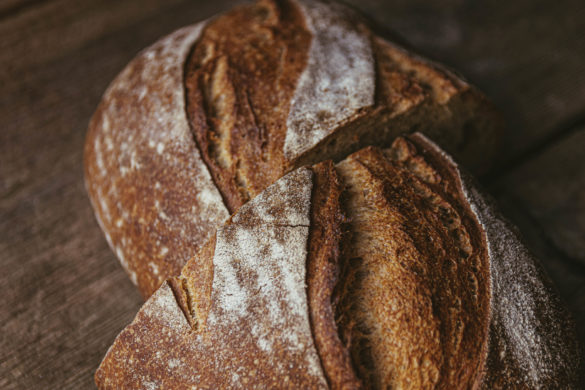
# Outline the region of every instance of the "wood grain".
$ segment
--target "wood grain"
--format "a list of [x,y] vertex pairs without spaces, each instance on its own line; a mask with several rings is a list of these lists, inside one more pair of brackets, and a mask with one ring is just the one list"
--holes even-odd
[[7,11],[8,15],[0,25],[0,33],[3,38],[0,42],[0,51],[3,64],[3,70],[14,74],[35,65],[39,65],[53,59],[58,58],[109,31],[116,31],[145,17],[161,12],[167,8],[180,2],[180,0],[165,1],[155,0],[148,0],[140,2],[121,2],[113,0],[97,0],[92,2],[69,0],[55,0],[53,1],[37,2],[35,6],[27,6],[26,2],[14,7],[12,12]]
[[[111,253],[94,219],[82,182],[82,147],[88,121],[108,83],[138,51],[168,32],[229,8],[235,1],[92,0],[7,0],[0,5],[0,205],[0,290],[0,389],[57,388],[72,389],[93,388],[93,373],[116,334],[132,319],[142,301]],[[397,0],[390,3],[372,0],[361,3],[351,1],[386,27],[393,28],[426,53],[454,67],[487,91],[504,113],[510,125],[498,169],[490,174],[490,182],[511,217],[519,224],[534,250],[539,254],[580,323],[581,335],[585,340],[585,270],[582,264],[584,225],[583,192],[585,156],[580,152],[585,141],[582,130],[572,132],[562,139],[566,126],[585,112],[585,4],[577,0],[499,2],[451,0],[439,2]]]

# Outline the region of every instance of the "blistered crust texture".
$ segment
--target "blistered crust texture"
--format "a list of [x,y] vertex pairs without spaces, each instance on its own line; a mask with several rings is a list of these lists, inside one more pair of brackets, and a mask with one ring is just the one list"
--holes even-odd
[[323,369],[331,389],[343,389],[347,390],[362,388],[362,381],[358,378],[351,359],[350,353],[340,338],[339,331],[335,319],[335,313],[336,301],[334,292],[340,281],[341,246],[343,230],[342,224],[347,220],[341,208],[340,198],[344,186],[336,172],[332,161],[325,161],[312,167],[314,175],[314,184],[311,209],[311,221],[307,263],[307,273],[306,282],[311,324],[314,339]]
[[292,1],[261,1],[242,6],[226,13],[209,22],[194,47],[186,66],[185,85],[187,92],[187,111],[195,138],[218,187],[223,194],[232,212],[284,174],[286,166],[283,155],[283,145],[286,132],[286,119],[299,77],[306,65],[312,38],[305,25],[303,16],[298,6]]
[[193,140],[185,114],[183,86],[183,65],[188,52],[199,35],[204,25],[198,24],[180,30],[161,40],[138,55],[115,80],[107,91],[91,122],[85,150],[86,185],[99,223],[106,235],[107,240],[134,283],[138,284],[143,295],[148,297],[170,275],[178,275],[182,266],[229,215]]
[[485,360],[489,294],[488,258],[480,227],[470,217],[471,212],[458,196],[457,186],[450,174],[427,162],[409,141],[400,137],[386,154],[378,148],[367,148],[353,154],[336,166],[346,187],[344,208],[349,220],[349,237],[344,242],[344,278],[339,290],[338,321],[342,336],[351,351],[354,363],[367,388],[409,388],[431,389],[470,388],[474,384]]
[[[200,388],[327,388],[327,384],[312,337],[305,285],[307,246],[309,232],[312,173],[310,169],[300,169],[282,178],[261,195],[241,208],[248,218],[234,218],[218,231],[213,255],[212,285],[209,310],[206,321],[194,328],[187,318],[170,285],[165,283],[145,305],[132,323],[118,337],[95,375],[100,388],[143,388],[162,389],[195,387]],[[204,294],[203,289],[193,295]]]

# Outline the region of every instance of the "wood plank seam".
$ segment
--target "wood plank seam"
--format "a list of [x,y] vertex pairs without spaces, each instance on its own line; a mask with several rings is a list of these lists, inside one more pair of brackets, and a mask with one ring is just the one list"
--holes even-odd
[[518,168],[536,158],[581,129],[585,126],[585,109],[570,118],[563,120],[541,140],[536,142],[531,146],[517,156],[501,163],[492,168],[488,173],[481,176],[480,181],[488,188],[496,182],[502,177]]

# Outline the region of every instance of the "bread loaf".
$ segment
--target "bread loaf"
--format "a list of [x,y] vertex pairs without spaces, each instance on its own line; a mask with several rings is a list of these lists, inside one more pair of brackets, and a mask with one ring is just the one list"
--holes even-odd
[[95,374],[99,388],[354,388],[481,389],[550,388],[576,389],[582,384],[580,356],[572,322],[535,259],[523,245],[516,231],[499,215],[491,201],[479,192],[469,177],[444,152],[419,133],[395,141],[390,149],[364,148],[335,165],[330,161],[292,171],[239,209],[177,276],[164,283],[145,304],[131,324],[119,335]]
[[477,90],[441,66],[413,54],[372,32],[359,15],[340,4],[306,0],[265,1],[240,7],[208,21],[178,30],[140,53],[111,84],[90,123],[85,150],[85,181],[99,224],[124,268],[146,298],[168,277],[179,274],[183,265],[230,215],[282,175],[298,167],[331,158],[337,161],[366,145],[388,145],[398,134],[420,129],[475,170],[482,169],[494,153],[497,127],[492,108]]

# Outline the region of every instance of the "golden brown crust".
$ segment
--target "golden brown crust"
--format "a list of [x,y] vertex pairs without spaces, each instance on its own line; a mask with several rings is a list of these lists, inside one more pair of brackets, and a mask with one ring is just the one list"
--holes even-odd
[[118,337],[95,375],[99,388],[149,388],[166,389],[198,387],[203,388],[263,387],[323,388],[327,385],[312,337],[305,283],[313,172],[306,168],[297,170],[282,178],[240,209],[216,234],[215,244],[209,243],[186,266],[181,277],[166,283],[147,301],[134,320]]
[[196,256],[189,260],[183,269],[180,276],[167,280],[172,288],[178,303],[184,313],[187,320],[193,329],[197,330],[205,327],[211,303],[211,299],[213,276],[213,258],[215,253],[216,237],[215,233],[199,251]]
[[[183,107],[184,99],[182,88],[182,63],[203,25],[196,25],[184,28],[170,35],[136,57],[108,88],[90,123],[84,153],[86,187],[98,220],[110,245],[134,283],[138,285],[143,296],[148,298],[168,276],[179,274],[185,261],[194,255],[198,248],[229,215],[192,139]],[[166,103],[165,109],[161,111],[161,102]]]
[[509,227],[480,196],[450,158],[421,134],[397,139],[390,149],[366,148],[336,165],[326,162],[288,174],[243,207],[184,269],[182,276],[164,284],[143,307],[132,324],[120,334],[95,375],[99,388],[137,388],[228,387],[235,386],[365,388],[407,387],[422,388],[579,388],[581,359],[570,318],[534,260]]
[[[262,0],[257,3],[240,7],[201,26],[186,40],[178,33],[158,42],[139,55],[111,86],[91,123],[86,146],[85,166],[89,193],[101,225],[119,259],[146,297],[165,279],[176,275],[184,264],[223,221],[243,204],[289,170],[331,158],[336,162],[365,145],[388,145],[397,135],[417,130],[423,131],[475,170],[483,168],[493,153],[496,127],[493,110],[480,93],[441,67],[406,51],[374,35],[359,15],[338,4],[318,2]],[[306,138],[311,140],[306,146],[301,141]],[[176,129],[181,129],[181,137],[176,136]]]
[[[401,113],[419,104],[424,100],[429,98],[431,87],[418,81],[412,72],[405,71],[401,65],[404,61],[397,61],[394,57],[396,50],[379,37],[372,37],[372,44],[376,58],[377,72],[376,97],[377,106],[384,107],[395,113]],[[408,61],[408,56],[404,58]]]
[[219,17],[208,24],[194,48],[186,67],[185,85],[187,92],[187,110],[193,131],[203,157],[232,212],[281,176],[284,172],[285,164],[282,150],[286,132],[286,118],[298,79],[306,63],[311,37],[304,25],[303,18],[297,6],[289,1],[261,1],[254,4],[238,8]]
[[418,388],[470,388],[476,383],[485,358],[486,342],[487,328],[489,312],[489,268],[487,255],[479,225],[470,218],[472,212],[459,196],[452,176],[424,159],[408,141],[399,138],[387,155],[377,148],[367,148],[350,156],[336,167],[348,190],[345,209],[350,219],[352,240],[344,249],[346,279],[339,293],[342,304],[338,307],[338,319],[344,341],[348,344],[361,378],[368,387],[377,388],[411,386]]
[[340,242],[342,235],[341,226],[345,219],[343,215],[339,201],[342,187],[331,160],[313,166],[314,182],[312,200],[311,223],[307,264],[307,290],[311,324],[316,347],[330,388],[335,389],[354,389],[361,388],[361,383],[355,374],[347,348],[341,342],[334,316],[335,306],[333,291],[339,280],[340,272]]
[[[394,106],[397,98],[415,100],[415,97],[425,97],[430,98],[440,104],[444,104],[456,94],[470,87],[466,82],[456,77],[445,69],[401,48],[382,38],[374,36],[372,42],[376,55],[379,76],[383,83],[379,85],[380,95],[379,93],[380,104]],[[397,112],[404,111],[397,108]]]
[[573,389],[582,388],[585,383],[584,373],[582,369],[583,357],[578,344],[574,324],[567,309],[558,296],[551,282],[535,257],[523,243],[518,231],[499,213],[493,199],[481,192],[472,178],[458,167],[448,155],[422,134],[415,134],[408,137],[429,162],[450,172],[455,179],[460,196],[471,207],[474,220],[480,224],[485,236],[485,247],[489,254],[490,280],[490,315],[487,358],[477,386],[483,389],[499,389],[554,388]]
[[292,164],[297,167],[327,158],[340,161],[349,154],[369,145],[379,146],[390,145],[396,137],[406,133],[421,132],[430,136],[440,145],[464,163],[474,172],[483,172],[489,168],[489,164],[495,152],[502,125],[500,119],[493,106],[478,90],[439,65],[405,50],[378,36],[370,35],[376,69],[376,85],[375,104],[371,107],[364,108],[361,115],[338,127],[311,149],[299,156]]

